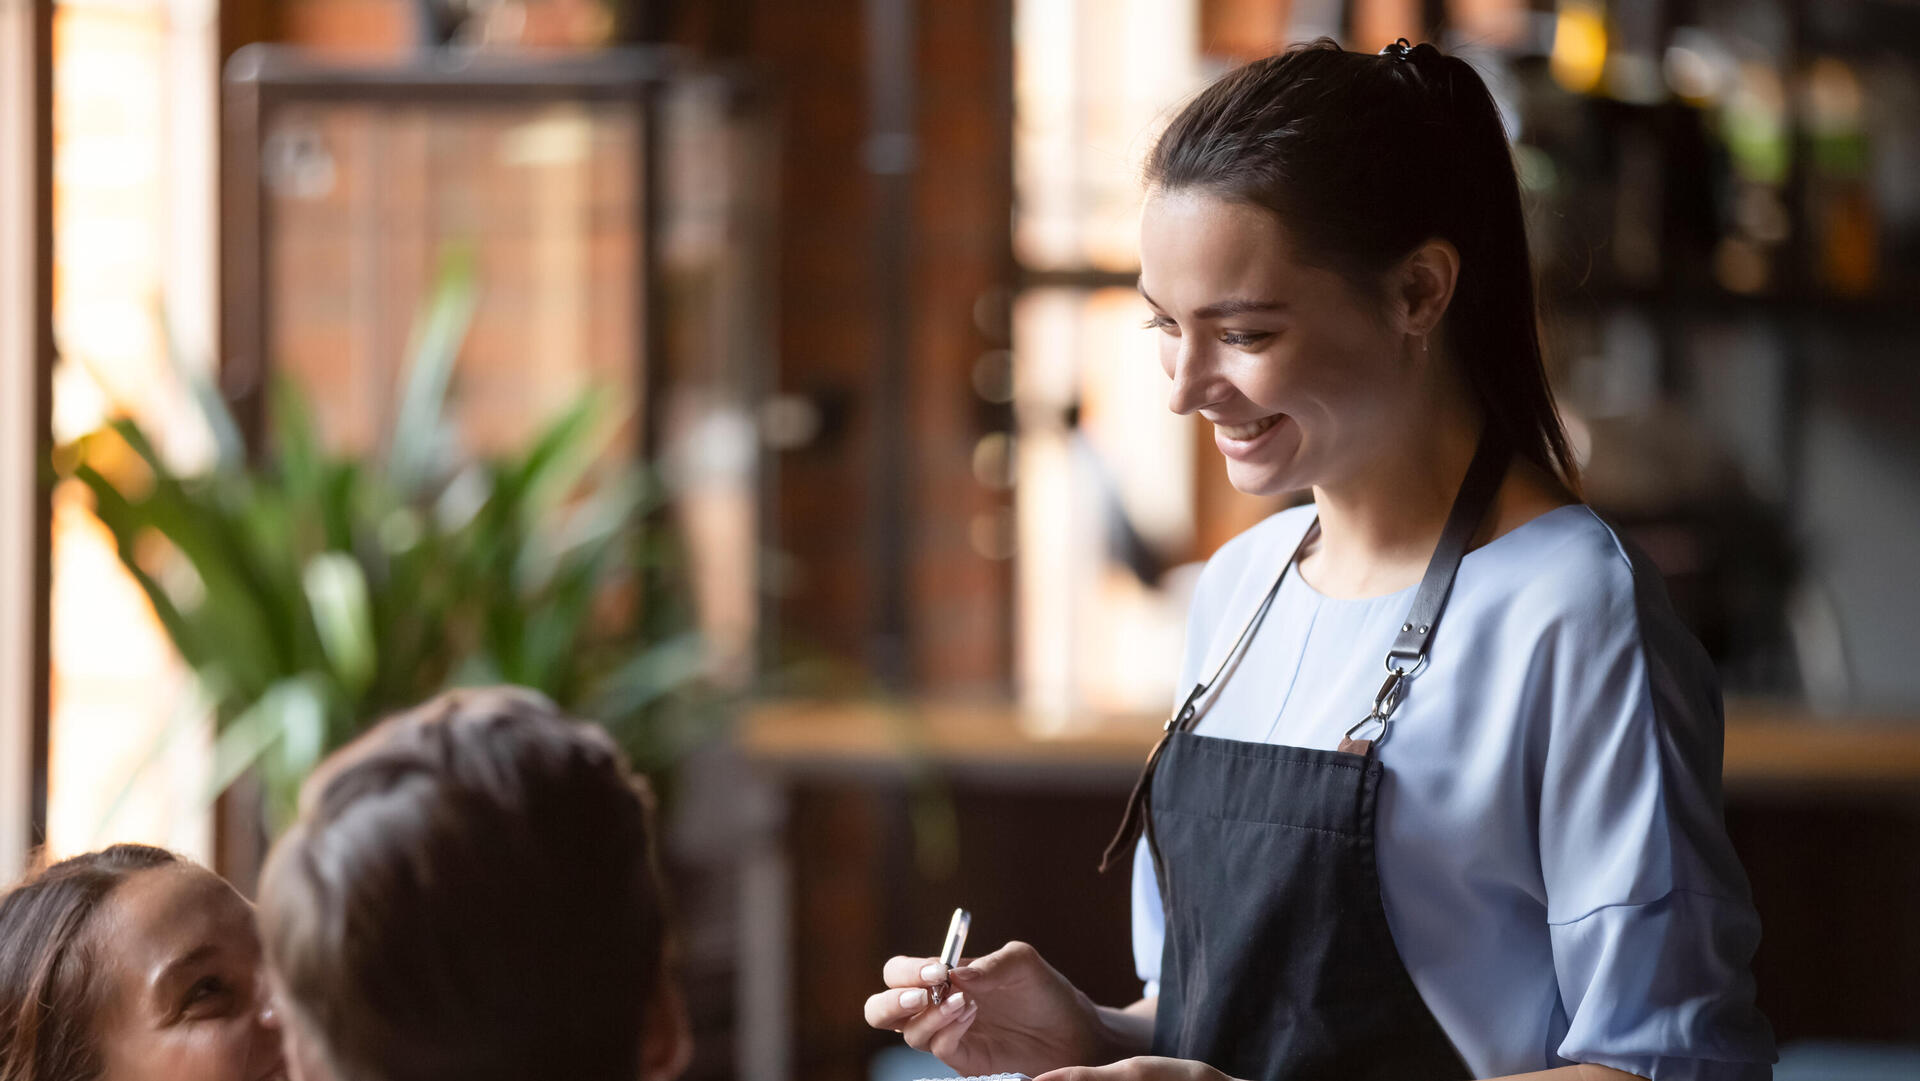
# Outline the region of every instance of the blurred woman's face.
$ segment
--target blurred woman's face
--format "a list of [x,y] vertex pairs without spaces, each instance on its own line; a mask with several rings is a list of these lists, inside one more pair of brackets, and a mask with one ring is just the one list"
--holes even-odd
[[285,1081],[278,1022],[272,1015],[251,906],[220,878],[198,867],[182,863],[140,872],[117,886],[91,932],[104,989],[96,1031],[105,1066],[103,1081]]
[[1198,412],[1214,425],[1215,444],[1226,458],[1229,479],[1239,490],[1265,496],[1338,482],[1366,465],[1409,404],[1402,333],[1386,325],[1380,305],[1335,272],[1300,263],[1277,216],[1262,208],[1191,190],[1157,191],[1146,202],[1142,223],[1140,288],[1152,313],[1147,325],[1158,331],[1161,364],[1172,381],[1170,409],[1182,415]]

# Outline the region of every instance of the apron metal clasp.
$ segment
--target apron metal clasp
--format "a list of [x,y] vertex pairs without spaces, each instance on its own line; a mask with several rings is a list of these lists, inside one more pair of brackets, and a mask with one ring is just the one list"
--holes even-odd
[[1392,668],[1375,699],[1372,716],[1376,716],[1384,720],[1391,715],[1398,705],[1403,695],[1407,669],[1402,667]]
[[1371,712],[1348,730],[1346,736],[1348,740],[1360,739],[1359,733],[1373,723],[1378,722],[1379,730],[1365,738],[1378,740],[1384,736],[1390,717],[1401,701],[1408,672],[1404,667],[1391,668],[1388,676],[1376,696]]

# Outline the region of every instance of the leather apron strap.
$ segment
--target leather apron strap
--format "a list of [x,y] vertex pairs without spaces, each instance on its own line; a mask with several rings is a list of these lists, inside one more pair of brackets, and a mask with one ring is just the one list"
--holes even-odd
[[[1366,756],[1385,735],[1387,723],[1404,694],[1406,681],[1419,670],[1466,550],[1491,505],[1511,462],[1511,452],[1488,428],[1481,437],[1407,617],[1386,656],[1387,678],[1366,717],[1349,730],[1338,749]],[[1269,612],[1286,574],[1319,531],[1317,516],[1282,566],[1269,589],[1212,673],[1194,686],[1179,709],[1163,724],[1163,734],[1151,749],[1129,798],[1120,826],[1103,853],[1099,869],[1104,873],[1129,858],[1132,848],[1144,833],[1153,847],[1150,801],[1153,777],[1167,741],[1176,732],[1192,731],[1207,700]],[[1378,724],[1366,739],[1355,737]]]

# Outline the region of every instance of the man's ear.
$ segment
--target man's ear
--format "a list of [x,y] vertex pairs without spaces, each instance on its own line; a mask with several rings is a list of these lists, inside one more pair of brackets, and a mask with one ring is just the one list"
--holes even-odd
[[650,998],[642,1028],[641,1081],[675,1081],[690,1066],[693,1050],[693,1041],[689,1016],[684,999],[676,982],[667,978]]
[[1421,244],[1403,260],[1397,275],[1398,294],[1395,298],[1407,333],[1423,337],[1433,333],[1448,309],[1456,287],[1460,270],[1460,257],[1456,248],[1445,239],[1433,238]]

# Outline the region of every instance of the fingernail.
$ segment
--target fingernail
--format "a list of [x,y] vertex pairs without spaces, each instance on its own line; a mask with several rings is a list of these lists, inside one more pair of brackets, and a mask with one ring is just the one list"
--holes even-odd
[[937,963],[925,965],[920,972],[921,979],[929,983],[935,983],[945,981],[948,972],[944,965]]
[[949,1014],[958,1014],[962,1009],[972,1005],[971,1001],[967,998],[964,992],[955,992],[944,1000],[941,1006],[942,1011]]
[[969,966],[960,966],[950,970],[949,977],[952,979],[965,982],[972,979],[977,975],[977,970]]
[[924,1007],[928,1000],[928,993],[926,989],[911,989],[902,993],[899,998],[899,1003],[902,1009],[919,1009]]

